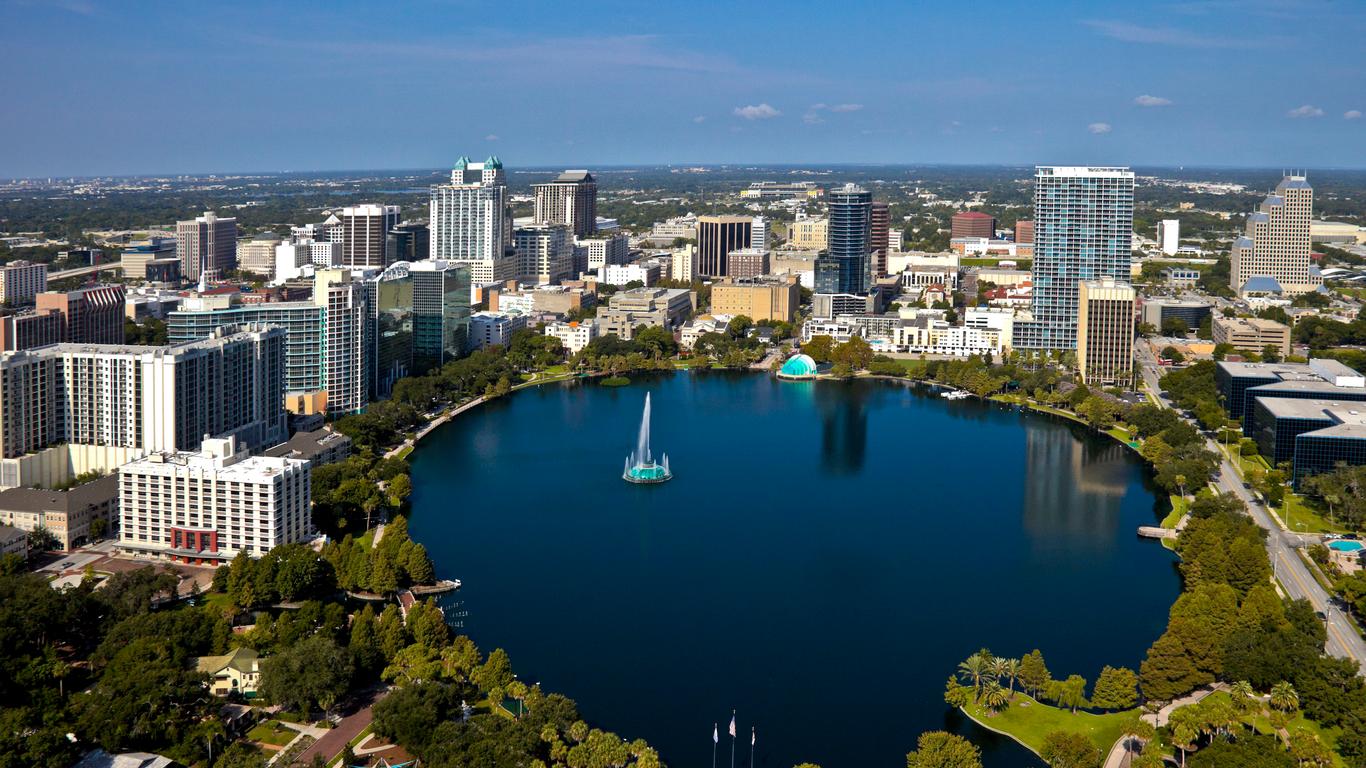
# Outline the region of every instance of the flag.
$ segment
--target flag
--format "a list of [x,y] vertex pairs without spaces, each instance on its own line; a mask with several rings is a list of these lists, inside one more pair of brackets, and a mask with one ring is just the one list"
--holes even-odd
[[730,723],[729,729],[729,733],[734,739],[737,735],[737,731],[735,715],[733,713],[732,719]]
[[719,743],[719,736],[718,725],[714,723],[713,739],[714,743]]

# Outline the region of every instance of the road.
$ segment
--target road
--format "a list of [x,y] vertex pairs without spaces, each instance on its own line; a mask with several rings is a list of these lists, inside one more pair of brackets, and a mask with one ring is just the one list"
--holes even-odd
[[[1325,649],[1331,655],[1342,658],[1350,658],[1358,662],[1361,674],[1366,674],[1366,642],[1343,613],[1331,603],[1329,594],[1313,577],[1295,550],[1304,544],[1301,536],[1283,530],[1248,489],[1244,488],[1236,469],[1213,440],[1207,440],[1207,447],[1223,458],[1216,484],[1221,491],[1233,493],[1246,505],[1253,520],[1268,532],[1266,543],[1276,578],[1290,599],[1306,599],[1318,613],[1324,616],[1328,635]],[[1160,395],[1158,367],[1151,357],[1139,354],[1144,382],[1162,406],[1171,407]]]
[[48,275],[49,282],[66,278],[94,274],[100,272],[119,268],[122,266],[120,262],[115,261],[96,265],[81,267],[57,272],[53,272]]

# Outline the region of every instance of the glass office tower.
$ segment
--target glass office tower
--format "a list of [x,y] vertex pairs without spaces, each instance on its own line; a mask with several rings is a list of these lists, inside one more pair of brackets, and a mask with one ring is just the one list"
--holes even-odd
[[828,248],[826,254],[818,258],[815,267],[815,293],[866,295],[871,288],[870,265],[872,210],[871,192],[852,184],[830,191],[828,198]]

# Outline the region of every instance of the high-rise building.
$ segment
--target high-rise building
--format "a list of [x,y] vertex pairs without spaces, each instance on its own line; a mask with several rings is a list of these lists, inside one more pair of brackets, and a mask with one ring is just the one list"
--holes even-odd
[[1117,281],[1110,277],[1104,277],[1099,280],[1081,282],[1078,287],[1077,357],[1080,374],[1085,383],[1128,386],[1133,384],[1133,349],[1135,330],[1135,292],[1131,285]]
[[1053,350],[1075,350],[1079,283],[1108,277],[1128,281],[1130,274],[1134,189],[1134,174],[1129,168],[1041,166],[1035,170],[1035,238],[1032,269],[1032,319],[1017,323],[1013,332],[1016,349]]
[[326,384],[328,412],[336,414],[357,413],[365,408],[372,392],[374,367],[374,326],[371,307],[374,286],[352,278],[349,271],[329,269],[316,272],[313,303],[325,309],[326,334],[323,355],[323,377]]
[[0,316],[0,351],[13,351],[29,349],[61,342],[64,325],[64,314],[52,309],[28,311]]
[[61,317],[61,341],[82,344],[123,344],[125,337],[124,315],[125,311],[125,291],[122,285],[106,285],[82,288],[66,292],[47,292],[38,294],[35,298],[35,309],[39,311],[49,310],[59,313]]
[[1290,295],[1297,295],[1317,290],[1322,284],[1322,278],[1311,264],[1310,230],[1313,202],[1313,190],[1304,175],[1290,175],[1284,177],[1275,189],[1247,219],[1245,234],[1235,240],[1232,248],[1230,284],[1240,295],[1257,292],[1278,292]]
[[177,222],[176,237],[176,254],[181,264],[181,274],[183,278],[192,282],[200,281],[201,276],[208,280],[219,280],[229,271],[237,268],[237,220],[233,218],[219,218],[212,212],[207,212],[196,219]]
[[1157,226],[1157,240],[1161,251],[1166,255],[1175,255],[1179,249],[1179,239],[1180,221],[1176,219],[1160,220]]
[[692,282],[697,276],[697,245],[687,244],[673,251],[671,255],[670,268],[670,277],[674,280],[684,282]]
[[771,232],[771,225],[768,219],[764,216],[755,216],[752,222],[751,237],[749,247],[756,250],[769,250],[770,246]]
[[562,224],[539,224],[515,229],[514,242],[518,263],[518,281],[543,285],[556,284],[573,276],[573,241],[569,226]]
[[388,243],[386,247],[394,261],[416,262],[428,259],[430,254],[430,234],[428,225],[424,220],[398,223],[387,235]]
[[770,251],[751,248],[745,248],[732,251],[728,257],[728,276],[738,278],[753,278],[768,274],[770,265]]
[[871,245],[872,206],[871,193],[851,183],[828,192],[828,252],[815,261],[815,293],[827,294],[865,295],[870,291],[871,281],[869,258]]
[[887,258],[890,248],[890,213],[889,204],[884,201],[873,201],[871,211],[870,240],[870,247],[872,255],[872,278],[876,279],[887,275]]
[[47,290],[48,268],[46,263],[35,263],[25,260],[16,260],[0,266],[0,305],[7,305],[13,307],[32,303],[35,295]]
[[381,396],[389,396],[396,381],[406,376],[424,374],[462,355],[468,344],[470,309],[469,269],[467,265],[431,260],[414,262],[396,262],[376,279],[376,391]]
[[276,249],[280,243],[278,236],[271,235],[258,237],[238,243],[237,250],[239,269],[269,278],[274,276],[276,260]]
[[184,301],[179,309],[167,314],[168,339],[173,345],[209,338],[221,327],[254,324],[276,327],[285,331],[284,348],[284,393],[312,393],[327,389],[323,375],[323,365],[326,336],[325,310],[309,301],[244,304],[213,308],[204,306],[199,300],[191,298]]
[[389,250],[388,234],[400,224],[400,207],[395,205],[366,204],[344,207],[337,215],[340,221],[340,241],[342,245],[341,264],[354,267],[382,268],[395,260]]
[[230,437],[205,440],[198,452],[155,452],[119,468],[119,550],[138,555],[161,557],[180,562],[203,565],[222,565],[241,552],[258,558],[277,545],[307,541],[312,535],[310,463],[306,460],[281,457],[253,456]]
[[576,271],[599,271],[606,266],[627,264],[630,260],[630,240],[625,234],[600,234],[589,238],[577,238],[576,247],[584,249],[583,268]]
[[595,232],[597,215],[596,202],[597,186],[594,177],[586,170],[567,170],[551,181],[532,185],[534,193],[534,222],[542,224],[560,224],[569,226],[573,237],[583,237]]
[[753,221],[751,217],[722,215],[698,216],[697,223],[697,257],[696,271],[699,276],[718,277],[727,275],[727,258],[731,251],[749,247],[751,241]]
[[483,163],[474,163],[463,157],[457,161],[450,184],[434,185],[431,189],[429,222],[431,243],[431,257],[437,260],[464,263],[470,266],[472,288],[515,279],[518,265],[513,244],[511,219],[507,206],[507,186],[501,162],[494,156]]
[[1034,240],[1034,222],[1031,220],[1017,220],[1013,232],[1013,239],[1016,244],[1027,243],[1033,244]]
[[953,214],[951,218],[951,238],[974,237],[995,238],[996,221],[994,217],[978,211],[964,211]]
[[822,250],[828,247],[828,233],[829,221],[825,217],[819,218],[796,219],[789,228],[789,234],[788,245],[794,248],[808,250]]

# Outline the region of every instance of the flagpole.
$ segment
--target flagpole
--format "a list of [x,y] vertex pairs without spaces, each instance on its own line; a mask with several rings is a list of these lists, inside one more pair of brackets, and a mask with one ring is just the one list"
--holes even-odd
[[732,738],[731,763],[731,768],[734,768],[735,745],[736,739],[735,716],[735,711],[733,710],[732,722],[730,730]]
[[756,730],[755,726],[752,726],[751,749],[751,753],[750,768],[754,768],[754,760],[756,737]]
[[716,768],[716,757],[717,745],[719,741],[718,732],[719,724],[714,723],[713,744],[713,751],[712,768]]

